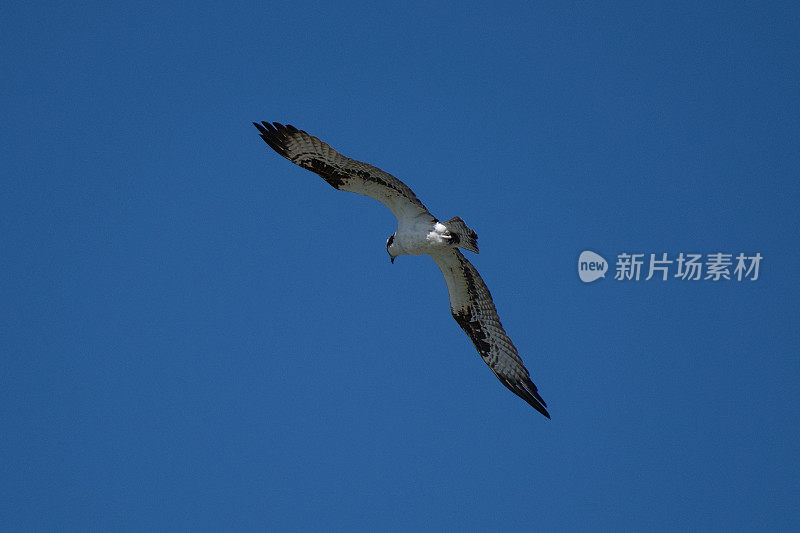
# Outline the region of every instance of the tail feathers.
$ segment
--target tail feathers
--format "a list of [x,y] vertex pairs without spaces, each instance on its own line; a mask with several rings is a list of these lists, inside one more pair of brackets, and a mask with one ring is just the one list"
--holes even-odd
[[452,243],[454,245],[476,253],[479,253],[477,242],[478,235],[466,225],[466,223],[459,217],[455,217],[443,223],[453,236]]

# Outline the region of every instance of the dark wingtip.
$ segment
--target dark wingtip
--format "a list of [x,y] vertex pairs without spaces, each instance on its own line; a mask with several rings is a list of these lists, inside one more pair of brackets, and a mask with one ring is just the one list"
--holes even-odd
[[261,123],[253,122],[253,124],[259,132],[261,137],[267,145],[283,157],[287,157],[285,142],[285,138],[288,132],[284,126],[277,122],[273,123],[262,121]]
[[531,406],[548,419],[551,419],[551,417],[545,406],[543,402],[537,402],[539,401],[533,402],[530,401],[526,400]]
[[546,404],[537,391],[536,387],[529,378],[525,380],[516,381],[512,381],[506,378],[496,374],[501,383],[507,388],[522,399],[545,417],[551,419],[550,415],[546,408]]
[[528,380],[524,387],[528,393],[530,391],[530,398],[523,397],[527,402],[548,419],[552,418],[546,408],[547,407],[546,403],[540,395],[532,381]]

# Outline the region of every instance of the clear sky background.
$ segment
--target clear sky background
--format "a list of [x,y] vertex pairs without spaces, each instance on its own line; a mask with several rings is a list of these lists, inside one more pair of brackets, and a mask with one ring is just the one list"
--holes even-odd
[[[795,3],[730,3],[725,9],[688,2],[474,3],[470,2],[32,3],[6,2],[0,20],[2,178],[0,193],[0,527],[10,530],[506,530],[787,530],[800,527],[800,342],[798,338],[798,171],[800,167],[800,11]],[[306,130],[348,155],[374,164],[404,180],[440,220],[459,215],[480,234],[481,255],[470,254],[553,416],[549,422],[496,381],[450,314],[444,280],[429,257],[401,257],[391,266],[383,245],[396,226],[393,215],[374,200],[338,191],[269,150],[250,123],[255,120],[281,121]],[[614,261],[618,252],[763,254],[758,281],[579,281],[577,255],[587,248]]]

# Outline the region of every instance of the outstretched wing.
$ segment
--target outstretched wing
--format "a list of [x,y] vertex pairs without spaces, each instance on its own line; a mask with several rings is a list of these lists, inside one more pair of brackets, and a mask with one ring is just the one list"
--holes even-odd
[[430,214],[410,188],[397,178],[371,165],[344,156],[319,139],[290,125],[283,125],[276,122],[271,124],[267,122],[258,123],[254,122],[255,127],[259,130],[262,139],[275,151],[292,162],[319,175],[335,189],[348,191],[374,198],[388,207],[398,219],[402,218]]
[[454,318],[471,339],[480,355],[496,376],[504,385],[546,417],[550,418],[545,402],[540,395],[511,340],[503,329],[490,293],[477,271],[458,249],[452,248],[430,255],[443,273],[448,288],[451,310]]

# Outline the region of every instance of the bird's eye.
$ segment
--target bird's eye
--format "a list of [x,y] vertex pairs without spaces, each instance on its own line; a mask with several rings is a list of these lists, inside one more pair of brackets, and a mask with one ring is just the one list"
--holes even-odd
[[394,238],[394,234],[392,234],[388,239],[386,244],[387,248],[393,243]]

